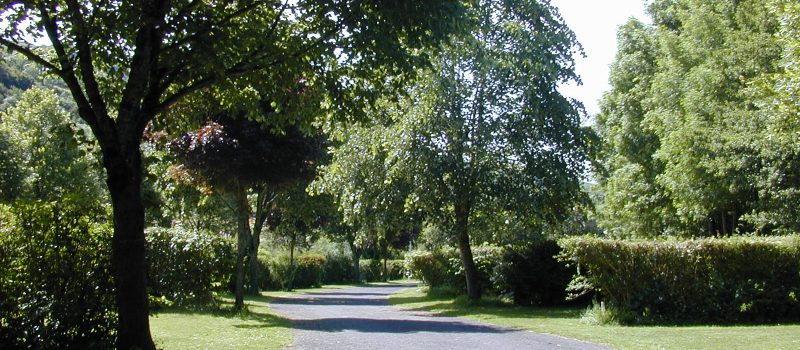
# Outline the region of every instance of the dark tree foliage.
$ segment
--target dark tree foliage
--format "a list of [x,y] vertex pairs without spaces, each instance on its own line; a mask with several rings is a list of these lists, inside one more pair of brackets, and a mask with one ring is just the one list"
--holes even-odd
[[267,183],[273,186],[282,186],[302,178],[313,177],[315,161],[323,149],[323,141],[318,137],[308,137],[295,127],[288,128],[282,133],[271,130],[261,124],[245,119],[239,119],[221,116],[195,131],[186,133],[169,143],[170,149],[180,162],[182,167],[202,182],[224,190],[240,185],[250,186],[262,183]]

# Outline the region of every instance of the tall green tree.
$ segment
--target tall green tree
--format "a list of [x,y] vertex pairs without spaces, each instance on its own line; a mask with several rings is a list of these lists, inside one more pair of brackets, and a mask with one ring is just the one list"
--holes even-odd
[[[149,327],[144,258],[144,209],[142,201],[142,156],[139,147],[145,127],[158,115],[169,121],[186,109],[198,105],[209,107],[256,104],[257,91],[280,100],[280,96],[298,85],[297,71],[307,72],[302,82],[307,86],[326,86],[328,111],[359,111],[373,96],[403,83],[401,78],[428,59],[418,50],[435,43],[457,28],[461,5],[457,1],[367,2],[341,0],[325,1],[173,1],[145,0],[130,2],[87,1],[6,1],[0,14],[7,24],[0,34],[0,45],[22,54],[65,82],[77,106],[79,115],[90,127],[100,146],[113,208],[114,235],[112,263],[115,271],[119,320],[118,348],[154,349]],[[36,40],[50,40],[50,47],[36,46]]]
[[729,1],[666,0],[653,2],[648,9],[655,22],[653,27],[630,23],[620,30],[620,48],[611,76],[612,90],[604,97],[603,112],[598,120],[608,146],[605,164],[609,172],[603,180],[605,198],[601,206],[603,224],[610,234],[648,236],[664,234],[676,234],[690,236],[716,234],[724,235],[753,229],[752,222],[745,218],[760,202],[756,178],[763,164],[759,145],[766,125],[765,110],[756,104],[757,96],[753,93],[752,84],[762,76],[777,73],[780,47],[774,37],[779,23],[763,1]]
[[455,236],[464,270],[468,295],[473,301],[480,298],[477,269],[472,255],[471,232],[486,217],[503,210],[511,211],[530,221],[549,222],[563,218],[575,202],[585,199],[579,185],[589,159],[591,131],[580,126],[582,106],[576,101],[563,96],[556,90],[559,83],[578,80],[573,68],[573,55],[581,52],[574,36],[553,7],[546,1],[507,1],[485,0],[476,2],[469,12],[473,25],[470,34],[454,39],[438,58],[433,68],[412,91],[390,132],[387,160],[392,176],[408,179],[412,187],[409,204],[423,209],[429,220]]
[[20,99],[0,116],[0,162],[7,162],[8,166],[3,168],[4,177],[0,182],[0,194],[6,200],[40,200],[51,201],[58,200],[66,196],[73,196],[75,201],[95,204],[100,203],[105,194],[101,187],[101,175],[96,168],[96,160],[91,153],[92,142],[87,138],[82,129],[70,120],[70,116],[59,104],[58,96],[51,90],[33,88],[22,93]]
[[596,120],[598,132],[603,140],[602,158],[603,172],[600,177],[603,198],[598,207],[600,223],[610,235],[619,236],[660,234],[670,226],[668,220],[674,216],[674,209],[665,190],[655,178],[663,171],[664,164],[653,156],[660,146],[660,141],[653,129],[649,127],[645,120],[649,107],[649,99],[654,79],[658,69],[659,46],[655,29],[635,19],[631,19],[619,28],[617,36],[617,54],[611,67],[609,81],[612,89],[605,93],[600,103],[601,111]]
[[[321,166],[320,175],[310,186],[311,192],[328,194],[334,198],[342,217],[343,224],[332,232],[347,243],[352,253],[355,275],[360,276],[360,259],[367,245],[376,241],[388,243],[399,233],[413,224],[414,212],[405,206],[411,189],[409,183],[405,178],[392,175],[387,162],[388,148],[392,147],[391,140],[388,136],[386,124],[390,122],[383,116],[374,118],[377,122],[367,125],[351,126],[330,133],[339,137],[338,143],[332,150],[331,163]],[[386,101],[382,101],[383,112],[390,112],[393,105]]]
[[770,12],[781,24],[777,34],[777,41],[782,50],[782,56],[778,62],[779,70],[772,74],[767,74],[754,81],[752,88],[756,97],[754,103],[764,112],[765,126],[758,135],[757,146],[760,151],[759,156],[762,166],[754,182],[758,191],[759,201],[756,208],[744,218],[752,223],[756,232],[765,233],[776,232],[780,233],[797,232],[800,228],[800,146],[797,136],[800,131],[800,104],[796,101],[800,91],[800,4],[794,1],[775,0],[768,2]]

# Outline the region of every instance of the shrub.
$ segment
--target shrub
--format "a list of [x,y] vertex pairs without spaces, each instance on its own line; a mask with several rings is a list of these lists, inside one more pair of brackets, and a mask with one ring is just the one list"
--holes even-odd
[[213,301],[213,292],[224,288],[229,277],[234,271],[235,257],[232,245],[226,240],[220,237],[209,233],[185,230],[181,228],[156,228],[146,229],[148,276],[149,295],[156,299],[164,298],[177,306],[194,305],[204,305]]
[[355,280],[355,274],[353,262],[351,258],[345,255],[337,254],[329,254],[325,256],[326,260],[324,269],[323,280],[324,284],[331,284],[351,282]]
[[[503,249],[492,245],[480,245],[482,246],[473,247],[472,251],[475,264],[478,271],[478,281],[479,287],[482,292],[491,291],[493,292],[497,290],[492,283],[492,278],[495,268],[501,259],[503,253]],[[451,282],[462,290],[466,292],[466,280],[463,272],[463,268],[459,253],[456,249],[449,249],[447,252],[449,263],[449,271],[448,273],[451,277]]]
[[559,242],[564,249],[563,258],[576,264],[583,278],[593,286],[610,305],[632,316],[628,321],[667,321],[688,322],[711,321],[720,322],[800,319],[800,236],[758,238],[744,237],[679,241],[637,241],[609,240],[586,237],[566,239]]
[[368,282],[374,282],[386,280],[383,277],[383,265],[382,260],[378,259],[361,259],[359,262],[359,268],[361,275],[361,280]]
[[278,286],[281,290],[282,289],[286,290],[291,288],[291,284],[293,277],[294,269],[289,260],[288,257],[278,257],[270,262],[269,267],[271,278]]
[[449,259],[441,252],[417,251],[406,254],[405,261],[405,268],[408,270],[411,277],[419,280],[431,287],[437,287],[445,285],[453,285],[455,276],[450,275],[448,270],[449,264]]
[[[453,286],[462,290],[466,290],[466,284],[461,261],[457,249],[447,249],[442,251],[430,252],[414,252],[406,254],[405,267],[412,277],[418,279],[432,287],[447,285]],[[482,290],[492,289],[491,279],[495,266],[499,260],[502,252],[501,248],[488,245],[473,247],[473,256],[478,272],[479,285]]]
[[11,208],[0,205],[0,343],[2,348],[110,348],[114,345],[116,316],[113,280],[111,273],[110,245],[112,232],[109,226],[96,223],[105,221],[104,212],[101,208],[92,208],[64,197],[60,202],[18,202]]
[[387,266],[387,280],[394,280],[401,279],[405,278],[405,260],[392,259],[394,260],[386,260]]
[[492,278],[493,287],[502,295],[511,296],[515,305],[553,305],[564,304],[566,297],[566,288],[576,270],[572,268],[567,267],[565,263],[557,261],[555,257],[562,251],[555,240],[537,240],[522,245],[505,248],[495,268]]
[[297,258],[296,262],[293,285],[294,288],[300,288],[317,287],[321,285],[326,259],[324,256],[315,254],[306,254]]

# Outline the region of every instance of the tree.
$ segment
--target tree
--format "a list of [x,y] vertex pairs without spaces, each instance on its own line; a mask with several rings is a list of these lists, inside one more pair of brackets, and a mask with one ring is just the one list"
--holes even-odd
[[[257,255],[261,232],[269,214],[271,203],[280,189],[303,179],[313,177],[314,165],[322,148],[322,142],[316,138],[305,136],[296,129],[287,129],[284,135],[271,132],[257,122],[221,116],[216,122],[210,122],[199,130],[185,134],[170,143],[170,148],[181,163],[182,168],[190,173],[200,184],[212,187],[216,191],[232,195],[235,202],[233,206],[237,224],[237,270],[235,288],[235,308],[243,308],[245,258],[250,256],[251,286],[256,294],[258,289],[258,269]],[[253,213],[247,194],[252,190],[256,195],[255,221],[251,228],[250,220]]]
[[717,234],[724,235],[753,229],[753,220],[748,217],[763,199],[756,185],[766,160],[760,157],[767,122],[764,109],[753,103],[759,99],[753,88],[755,82],[779,71],[780,48],[775,38],[778,22],[763,1],[727,1],[666,0],[653,2],[649,10],[656,26],[650,27],[632,22],[621,29],[619,37],[620,51],[613,66],[611,79],[612,89],[603,99],[603,112],[598,120],[608,146],[604,162],[609,172],[602,180],[605,198],[600,207],[605,228],[610,234],[648,236],[670,234],[689,236]]
[[[320,174],[310,186],[310,190],[315,193],[323,193],[333,197],[341,215],[342,223],[332,230],[331,234],[347,243],[351,251],[356,278],[360,278],[360,260],[368,243],[382,243],[382,255],[388,250],[388,243],[404,229],[412,225],[415,214],[406,210],[406,201],[411,192],[407,179],[391,175],[387,160],[387,148],[391,140],[387,138],[386,118],[378,116],[373,123],[351,126],[330,133],[339,137],[338,143],[331,150],[332,157],[331,162],[320,167]],[[382,100],[379,106],[388,109],[392,108],[392,104]]]
[[455,39],[437,59],[433,68],[412,91],[387,138],[389,173],[407,180],[413,186],[409,204],[423,209],[427,217],[456,238],[465,275],[468,295],[472,301],[480,298],[477,269],[472,255],[471,232],[486,217],[507,209],[531,221],[552,222],[564,217],[574,203],[586,199],[579,187],[589,158],[591,131],[580,126],[581,107],[579,102],[563,97],[557,90],[558,83],[578,79],[574,72],[572,56],[579,51],[574,36],[553,7],[544,1],[478,1],[469,13],[474,26],[470,34]]
[[327,195],[310,195],[306,190],[311,179],[309,178],[297,182],[283,189],[277,193],[274,202],[274,208],[269,219],[274,237],[289,247],[289,272],[287,290],[293,289],[296,269],[295,260],[295,252],[308,247],[318,239],[320,234],[328,225],[336,225],[335,208],[331,197]]
[[6,175],[1,181],[0,194],[6,201],[21,200],[42,200],[49,201],[61,199],[68,195],[74,196],[73,200],[82,201],[87,204],[100,203],[105,195],[100,187],[100,175],[95,168],[96,161],[90,153],[92,142],[88,140],[79,126],[71,122],[68,114],[60,107],[57,95],[51,90],[33,88],[23,92],[18,102],[0,115],[0,140],[6,144],[0,146],[0,163],[4,157],[9,165],[1,171]]
[[653,156],[660,146],[659,139],[652,128],[648,127],[645,118],[649,107],[648,100],[657,69],[656,61],[659,51],[655,29],[635,19],[631,19],[619,28],[617,36],[618,49],[615,60],[611,67],[609,81],[612,89],[605,93],[600,103],[602,112],[597,116],[597,129],[603,141],[602,161],[605,173],[599,177],[605,198],[598,204],[600,221],[608,234],[615,236],[644,236],[660,234],[670,226],[669,220],[673,217],[674,210],[665,189],[655,179],[663,170],[664,164]]
[[[1,16],[9,22],[0,35],[0,45],[20,53],[64,81],[77,105],[79,115],[90,127],[100,146],[112,204],[114,228],[112,262],[117,285],[118,325],[118,348],[154,349],[149,329],[144,259],[144,210],[141,198],[142,159],[139,147],[145,127],[159,114],[170,121],[192,102],[210,108],[222,101],[228,107],[250,101],[255,90],[276,98],[297,85],[296,72],[307,72],[306,85],[326,86],[328,111],[342,110],[359,111],[374,95],[403,83],[402,77],[427,60],[419,49],[436,43],[456,28],[461,11],[457,1],[382,2],[314,1],[281,2],[250,0],[234,2],[220,1],[163,1],[145,0],[133,2],[75,1],[6,1]],[[36,46],[35,42],[44,38],[50,41],[51,47]]]

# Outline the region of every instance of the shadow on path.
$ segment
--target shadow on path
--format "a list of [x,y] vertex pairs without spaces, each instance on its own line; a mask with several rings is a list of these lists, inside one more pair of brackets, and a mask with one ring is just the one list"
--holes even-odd
[[338,332],[348,330],[370,333],[411,333],[422,332],[445,333],[505,333],[514,331],[483,325],[469,324],[457,321],[426,320],[387,319],[369,318],[322,318],[324,319],[302,320],[297,320],[292,323],[298,329],[328,332]]

